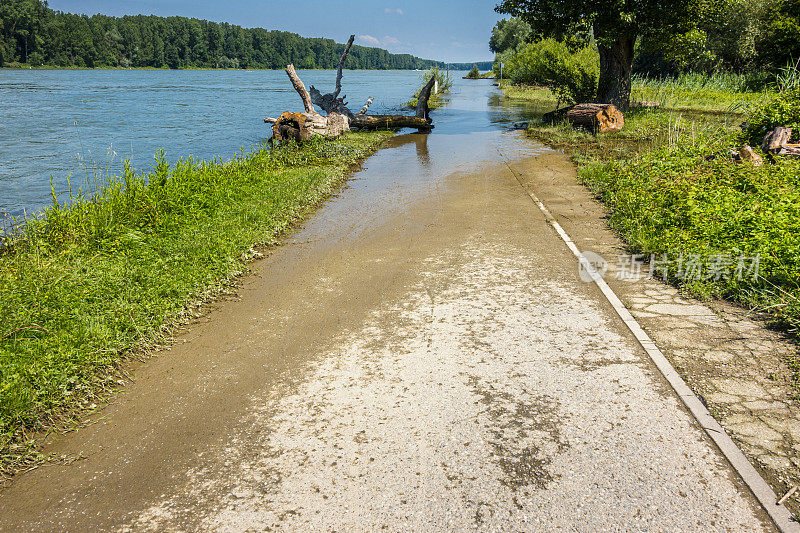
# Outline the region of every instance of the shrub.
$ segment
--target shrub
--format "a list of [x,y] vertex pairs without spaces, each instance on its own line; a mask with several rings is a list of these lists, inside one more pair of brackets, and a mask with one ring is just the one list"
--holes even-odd
[[[581,177],[599,196],[610,209],[610,222],[629,244],[631,252],[648,256],[665,254],[673,263],[667,272],[673,280],[698,295],[720,296],[768,312],[776,324],[800,333],[800,160],[782,158],[771,166],[736,165],[726,157],[708,158],[709,154],[726,155],[730,146],[727,140],[701,136],[697,138],[687,136],[675,145],[625,160],[615,160],[588,166],[581,171]],[[708,268],[701,277],[680,276],[680,259],[693,257],[706,268],[718,260],[730,258],[735,264],[738,257],[759,258],[758,271],[746,276],[710,276]]]
[[549,87],[560,103],[571,104],[592,101],[596,96],[599,73],[599,56],[594,47],[586,46],[572,53],[565,43],[551,39],[546,39],[523,46],[509,58],[505,70],[507,78],[517,84],[541,85]]
[[470,79],[478,79],[482,76],[480,76],[480,72],[477,65],[474,65],[467,75],[466,77]]

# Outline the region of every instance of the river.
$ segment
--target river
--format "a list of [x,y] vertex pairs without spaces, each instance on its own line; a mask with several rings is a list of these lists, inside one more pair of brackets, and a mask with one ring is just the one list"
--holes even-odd
[[[157,151],[163,149],[169,162],[188,157],[227,160],[242,150],[248,151],[266,140],[270,132],[262,118],[276,115],[285,110],[301,110],[301,103],[283,71],[198,70],[0,70],[0,222],[39,211],[51,203],[51,183],[60,200],[67,200],[68,179],[73,188],[91,188],[107,174],[119,172],[126,159],[136,171],[148,171]],[[375,97],[370,113],[403,112],[401,106],[421,84],[419,71],[345,71],[343,92],[353,108],[358,108],[371,96]],[[334,87],[335,71],[299,71],[306,86],[315,85],[326,93]],[[453,73],[455,91],[478,84],[490,88],[490,81],[464,81],[460,73]],[[500,111],[494,122],[506,122],[514,117]],[[481,99],[492,92],[480,91]]]

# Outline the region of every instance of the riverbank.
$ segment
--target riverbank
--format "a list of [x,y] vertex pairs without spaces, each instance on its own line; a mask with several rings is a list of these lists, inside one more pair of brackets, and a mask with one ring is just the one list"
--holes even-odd
[[393,134],[392,132],[350,133],[336,140],[311,142],[303,146],[256,150],[226,163],[183,161],[172,167],[159,157],[152,174],[134,175],[131,171],[111,179],[94,196],[71,195],[68,207],[55,205],[44,212],[40,220],[29,222],[0,254],[0,454],[3,458],[0,473],[9,473],[36,459],[37,435],[74,423],[76,415],[96,408],[96,403],[120,384],[120,363],[128,357],[145,353],[149,347],[166,342],[176,326],[195,315],[202,303],[230,286],[260,249],[276,243],[290,228],[308,215],[346,180],[349,173]]
[[[562,223],[571,235],[587,233],[593,237],[584,246],[607,260],[606,278],[681,375],[780,496],[798,484],[800,421],[796,415],[800,389],[800,355],[797,348],[800,314],[800,161],[785,159],[759,166],[732,161],[730,150],[740,148],[744,104],[732,112],[693,106],[691,99],[681,99],[655,109],[635,108],[626,113],[626,123],[622,132],[593,134],[562,124],[531,123],[526,135],[568,154],[578,169],[578,180],[603,207],[595,208],[591,202],[560,198],[567,193],[555,192],[551,204],[577,207],[564,210]],[[543,112],[552,110],[555,104],[544,89],[514,89],[505,94],[529,95],[528,104]],[[617,246],[607,244],[617,240],[597,237],[608,227],[624,242]],[[786,502],[793,513],[800,513],[800,501],[793,497]],[[544,184],[557,190],[569,190],[569,183]]]
[[[409,529],[570,529],[667,530],[704,529],[759,530],[762,513],[735,482],[735,474],[684,409],[594,285],[580,281],[576,259],[525,190],[543,192],[540,185],[567,182],[589,196],[574,180],[574,168],[567,158],[507,130],[520,119],[515,108],[502,106],[490,82],[457,81],[450,104],[436,115],[435,133],[396,136],[376,153],[346,189],[267,258],[255,262],[236,294],[181,334],[164,354],[135,369],[133,383],[96,417],[97,423],[53,440],[46,451],[77,461],[26,472],[0,493],[0,529],[29,530]],[[582,200],[560,204],[580,211]],[[544,194],[545,206],[559,207]]]
[[[579,167],[579,178],[609,210],[609,223],[628,245],[631,253],[666,259],[663,275],[678,287],[700,298],[725,298],[759,313],[773,325],[796,337],[800,324],[800,160],[786,158],[761,166],[736,163],[728,153],[741,145],[740,130],[748,106],[767,97],[764,93],[730,93],[712,106],[702,98],[695,104],[695,94],[707,94],[710,88],[672,87],[670,98],[662,98],[659,108],[635,108],[626,113],[626,125],[622,132],[593,134],[570,127],[567,123],[552,124],[532,123],[526,133],[532,138],[568,153]],[[554,108],[555,100],[545,88],[504,88],[506,96],[528,100],[543,113]],[[633,91],[637,101],[656,95],[652,86],[641,82]],[[691,261],[694,271],[690,277],[681,261]]]

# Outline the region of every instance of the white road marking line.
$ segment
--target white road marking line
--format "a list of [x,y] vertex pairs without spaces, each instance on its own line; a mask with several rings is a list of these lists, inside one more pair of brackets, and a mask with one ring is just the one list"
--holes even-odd
[[604,279],[600,276],[541,200],[525,186],[519,176],[502,153],[500,153],[507,167],[525,192],[538,207],[550,224],[590,275],[592,279],[664,377],[672,387],[703,429],[715,443],[732,466],[739,474],[768,514],[778,529],[783,533],[800,533],[800,525],[785,506],[777,503],[777,495],[757,471],[700,400],[684,381],[654,342],[642,328]]

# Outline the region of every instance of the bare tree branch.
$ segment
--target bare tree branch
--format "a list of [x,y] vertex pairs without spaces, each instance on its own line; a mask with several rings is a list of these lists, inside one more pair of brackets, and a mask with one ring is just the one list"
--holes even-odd
[[367,101],[360,111],[359,110],[358,115],[365,115],[368,109],[371,105],[373,103],[374,97],[369,97]]
[[297,75],[293,64],[289,64],[286,69],[287,74],[290,79],[293,86],[300,96],[303,102],[306,113],[316,114],[311,98],[303,83]]
[[335,88],[333,95],[335,99],[341,93],[341,82],[343,74],[343,67],[350,50],[355,38],[355,35],[351,35],[348,41],[343,54],[341,57],[338,67]]

